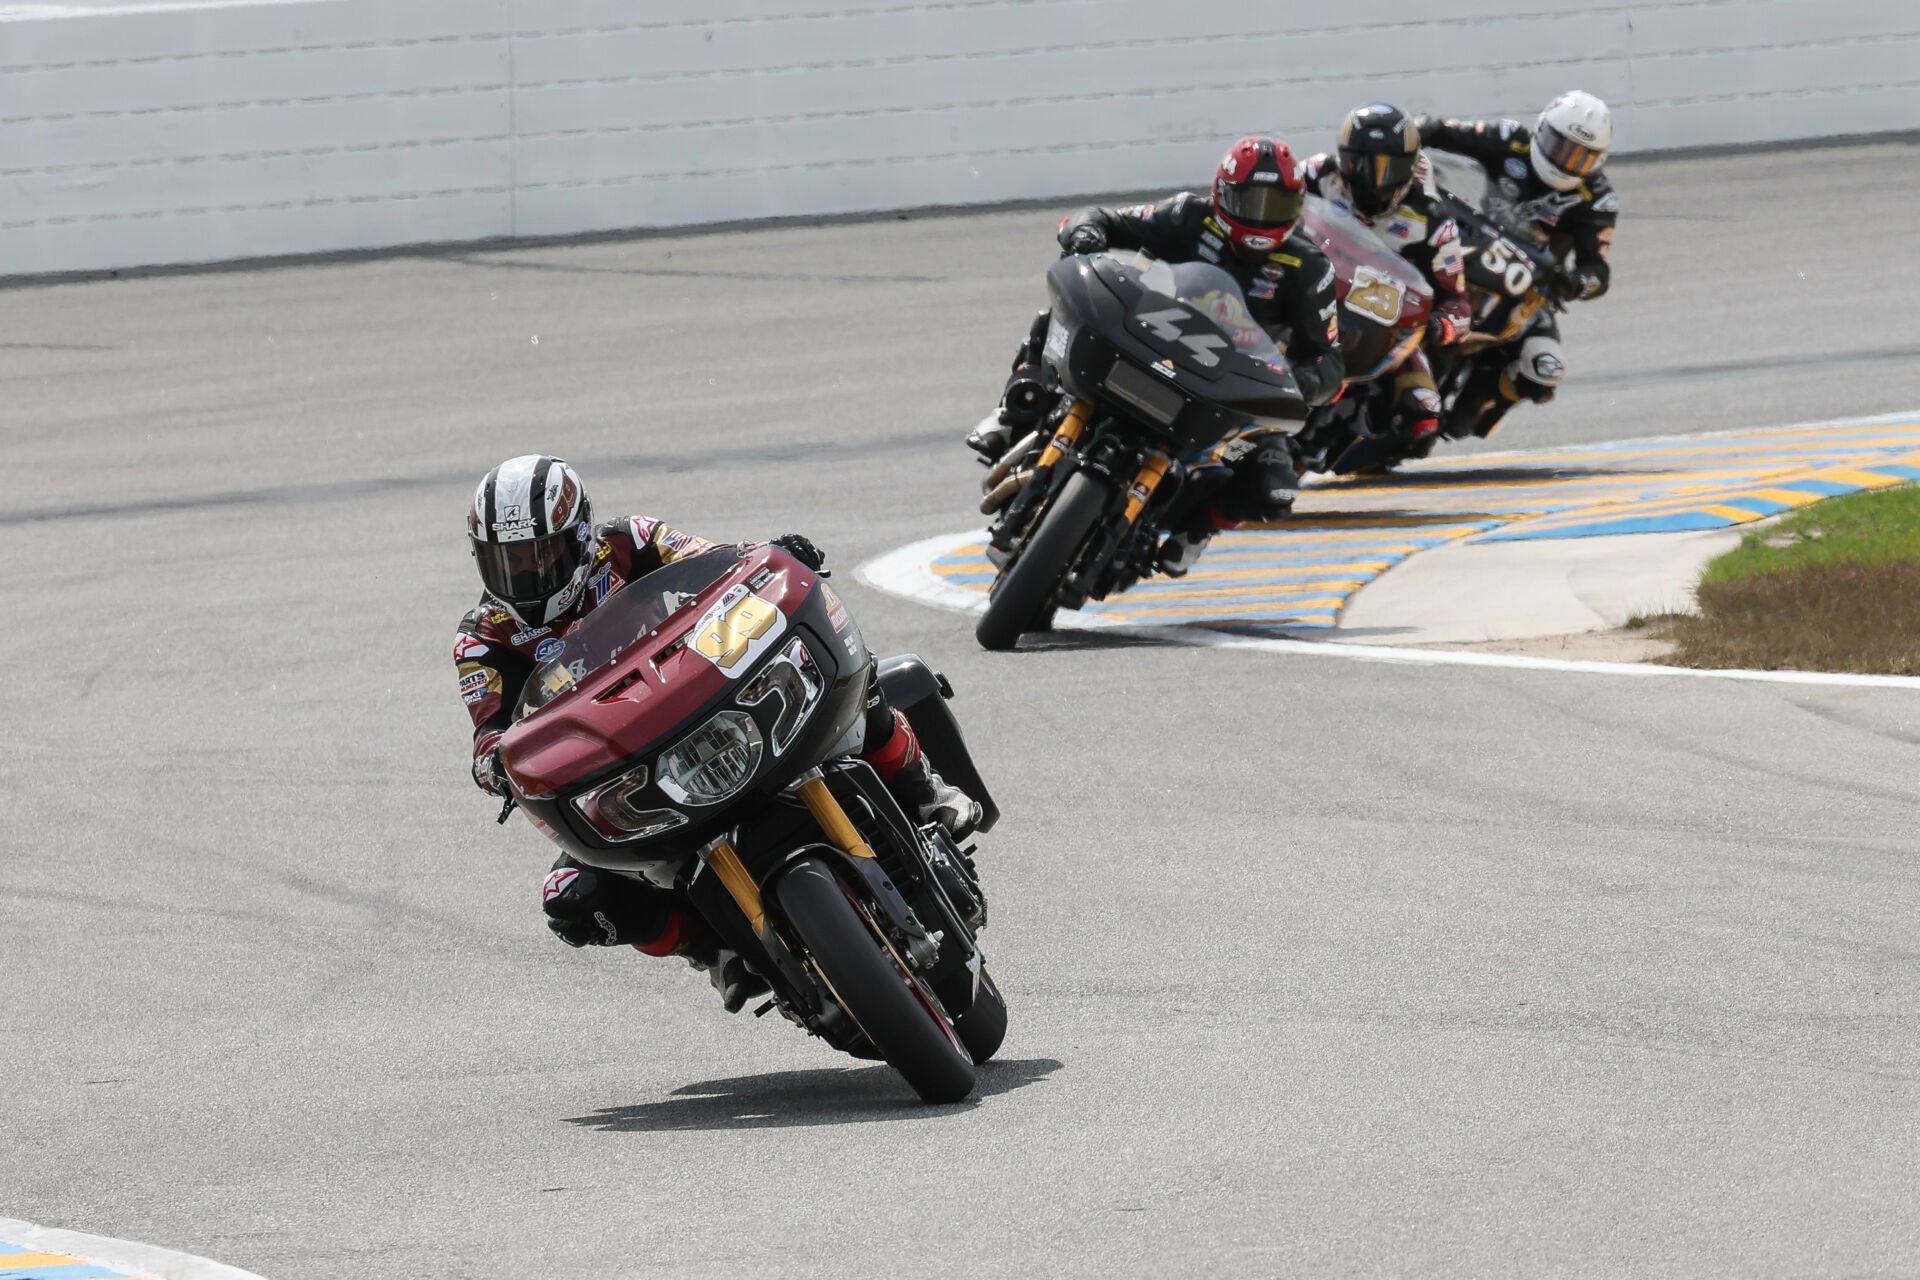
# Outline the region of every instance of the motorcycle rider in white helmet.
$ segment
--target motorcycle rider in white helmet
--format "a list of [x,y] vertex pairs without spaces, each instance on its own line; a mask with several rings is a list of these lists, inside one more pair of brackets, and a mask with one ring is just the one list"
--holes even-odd
[[[1487,176],[1484,210],[1506,224],[1537,227],[1566,268],[1555,281],[1555,298],[1562,303],[1594,299],[1606,293],[1610,279],[1609,259],[1619,202],[1603,168],[1613,141],[1608,106],[1590,93],[1575,90],[1560,95],[1547,105],[1530,128],[1514,119],[1469,121],[1420,115],[1415,121],[1423,147],[1453,153],[1474,161]],[[1463,392],[1448,421],[1449,435],[1489,435],[1512,404],[1522,399],[1544,404],[1551,399],[1566,369],[1555,316],[1543,308],[1525,330],[1502,348],[1510,361],[1487,360]]]

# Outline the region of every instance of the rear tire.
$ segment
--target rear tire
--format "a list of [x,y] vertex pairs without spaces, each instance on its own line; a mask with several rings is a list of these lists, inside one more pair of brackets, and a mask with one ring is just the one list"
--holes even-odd
[[797,864],[780,879],[776,892],[784,913],[838,999],[882,1056],[928,1104],[952,1103],[964,1099],[975,1087],[975,1069],[966,1049],[929,994],[908,980],[884,940],[876,935],[827,865],[811,858]]
[[977,1065],[989,1061],[1002,1045],[1007,1026],[1007,1010],[1003,998],[987,972],[983,971],[974,1004],[954,1022],[955,1030]]
[[1064,574],[1106,508],[1109,492],[1104,484],[1083,471],[1069,477],[1059,496],[1010,568],[1004,571],[976,628],[976,638],[983,648],[1000,652],[1014,648],[1020,635],[1047,610]]

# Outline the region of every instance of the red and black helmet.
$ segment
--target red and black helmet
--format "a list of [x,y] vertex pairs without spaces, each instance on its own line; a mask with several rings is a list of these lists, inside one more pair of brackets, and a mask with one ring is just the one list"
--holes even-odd
[[1245,137],[1234,144],[1220,161],[1212,191],[1212,206],[1215,217],[1225,228],[1236,249],[1248,254],[1263,255],[1277,248],[1298,222],[1304,207],[1305,182],[1301,167],[1285,142],[1267,137]]

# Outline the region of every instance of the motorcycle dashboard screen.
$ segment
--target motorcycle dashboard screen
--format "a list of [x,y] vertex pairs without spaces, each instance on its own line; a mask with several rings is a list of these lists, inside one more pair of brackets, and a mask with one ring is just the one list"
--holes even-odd
[[[514,719],[519,719],[547,704],[620,655],[635,640],[656,629],[739,565],[742,558],[735,547],[720,546],[667,565],[630,583],[600,605],[562,639],[544,642],[536,652],[538,663],[526,681]],[[552,643],[559,647],[540,655]]]

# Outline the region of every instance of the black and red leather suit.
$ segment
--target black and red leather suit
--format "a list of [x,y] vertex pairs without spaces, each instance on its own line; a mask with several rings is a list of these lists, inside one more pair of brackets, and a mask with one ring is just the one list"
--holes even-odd
[[[1282,346],[1303,395],[1312,405],[1324,403],[1338,394],[1346,371],[1340,346],[1334,268],[1320,250],[1295,231],[1261,259],[1251,262],[1234,252],[1206,197],[1185,191],[1154,203],[1121,208],[1087,207],[1072,214],[1059,226],[1058,239],[1064,250],[1088,242],[1080,233],[1089,228],[1107,248],[1140,250],[1166,262],[1206,261],[1228,272],[1243,289],[1250,314]],[[1217,500],[1218,514],[1229,522],[1274,520],[1289,512],[1297,483],[1284,431],[1257,428],[1239,435],[1251,445],[1234,464],[1234,477]]]
[[[577,603],[553,625],[525,627],[488,592],[460,623],[452,646],[461,695],[474,724],[472,770],[475,783],[492,795],[506,795],[495,757],[498,742],[509,727],[525,681],[542,658],[543,646],[555,645],[599,605],[630,582],[678,560],[708,550],[713,544],[642,515],[596,525],[587,586]],[[554,932],[570,944],[631,944],[652,955],[685,954],[704,928],[672,895],[640,881],[596,873],[562,853],[545,882],[542,900]],[[864,758],[887,783],[920,759],[919,745],[905,719],[887,703],[876,681],[869,696]]]
[[[1538,176],[1531,162],[1532,133],[1526,125],[1512,119],[1468,121],[1422,115],[1414,120],[1424,146],[1469,158],[1485,173],[1487,184],[1481,207],[1499,221],[1518,226],[1532,225],[1545,234],[1555,257],[1572,263],[1558,283],[1558,301],[1592,300],[1606,294],[1610,283],[1610,252],[1619,209],[1618,198],[1604,170],[1594,172],[1572,190],[1557,191]],[[1551,399],[1566,370],[1556,318],[1543,308],[1522,333],[1500,349],[1513,358],[1504,370],[1501,391],[1508,400],[1523,398],[1542,403]],[[1496,360],[1486,362],[1489,368],[1500,368]]]
[[1413,181],[1396,207],[1372,218],[1360,212],[1340,170],[1338,156],[1321,152],[1305,161],[1304,174],[1308,189],[1368,225],[1388,247],[1418,269],[1434,290],[1434,303],[1427,341],[1395,370],[1393,397],[1396,421],[1417,439],[1438,429],[1441,406],[1429,351],[1456,343],[1470,331],[1472,315],[1464,278],[1464,261],[1457,224],[1441,209],[1431,163],[1423,152],[1416,157]]

